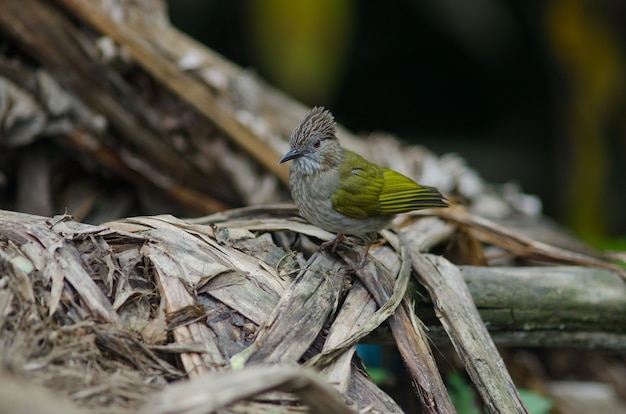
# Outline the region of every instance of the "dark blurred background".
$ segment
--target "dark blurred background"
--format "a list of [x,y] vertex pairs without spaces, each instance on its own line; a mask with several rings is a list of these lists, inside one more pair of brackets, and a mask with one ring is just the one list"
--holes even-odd
[[325,105],[333,111],[338,121],[354,132],[390,131],[408,142],[425,145],[436,153],[457,152],[490,183],[517,182],[528,193],[537,194],[543,200],[545,213],[601,248],[626,249],[626,123],[625,52],[626,2],[615,0],[582,0],[510,1],[398,0],[393,2],[336,0],[270,0],[260,1],[178,0],[169,2],[172,23],[240,65],[253,70],[270,83],[308,105]]

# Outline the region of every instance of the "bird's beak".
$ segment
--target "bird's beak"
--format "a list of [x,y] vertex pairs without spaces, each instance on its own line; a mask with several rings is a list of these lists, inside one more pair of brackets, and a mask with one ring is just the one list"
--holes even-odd
[[299,157],[303,155],[302,152],[301,152],[294,148],[292,148],[286,153],[284,155],[279,161],[279,165],[285,162]]

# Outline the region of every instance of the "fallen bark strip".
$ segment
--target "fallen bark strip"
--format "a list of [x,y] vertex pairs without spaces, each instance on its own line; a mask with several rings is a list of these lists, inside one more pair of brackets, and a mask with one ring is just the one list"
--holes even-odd
[[575,252],[534,240],[522,234],[499,225],[487,219],[469,213],[463,208],[457,207],[455,208],[434,210],[433,214],[449,221],[459,223],[470,227],[481,241],[503,248],[518,257],[524,257],[541,261],[555,262],[565,264],[569,264],[608,269],[618,274],[626,280],[626,269],[616,264],[606,260],[602,260],[582,253]]
[[274,363],[285,362],[297,362],[319,334],[330,314],[334,313],[338,306],[339,298],[343,290],[344,281],[340,271],[341,263],[334,260],[327,254],[319,254],[312,257],[277,304],[270,315],[258,330],[255,341],[249,348],[231,358],[232,365],[236,368],[249,364],[264,362]]
[[[430,413],[451,413],[455,410],[440,374],[429,345],[427,337],[417,321],[414,313],[407,301],[403,300],[394,313],[388,320],[389,325],[396,344],[406,367],[412,378],[424,411]],[[365,268],[357,272],[359,279],[375,299],[379,307],[384,306],[393,295],[395,283],[387,267],[380,263],[369,263]],[[344,249],[339,254],[350,264],[355,264],[360,259],[355,251]],[[410,271],[407,254],[405,260],[400,266],[400,276],[404,273]],[[372,267],[376,270],[371,272]]]
[[131,54],[144,69],[174,93],[186,100],[197,110],[213,122],[239,145],[259,161],[266,168],[277,176],[286,184],[288,183],[288,173],[286,167],[277,165],[277,160],[280,155],[264,143],[254,134],[223,109],[203,83],[183,71],[174,63],[163,57],[152,44],[141,41],[143,35],[128,25],[118,25],[99,7],[92,2],[85,0],[55,0],[63,5],[81,21],[90,24],[101,33],[124,45]]
[[[357,279],[353,284],[336,318],[329,331],[321,353],[308,360],[306,365],[311,365],[312,361],[339,347],[356,332],[360,331],[376,312],[376,303],[363,285]],[[350,385],[351,372],[349,368],[356,350],[356,342],[345,349],[343,353],[333,359],[331,363],[322,368],[321,373],[328,382],[332,384],[342,393],[346,393]]]
[[327,383],[323,381],[317,373],[312,370],[289,366],[257,366],[234,371],[198,377],[190,381],[174,384],[158,395],[143,408],[139,413],[148,414],[186,414],[215,412],[244,398],[249,398],[273,390],[287,391],[295,394],[311,409],[310,413],[325,414],[329,413],[346,414],[355,414],[354,410],[348,407],[339,394]]
[[503,413],[528,412],[490,336],[473,303],[464,281],[457,268],[440,256],[424,255],[413,249],[411,253],[414,267],[421,283],[426,287],[434,301],[436,311],[456,350],[483,400],[488,411],[492,413]]
[[[410,277],[410,265],[403,263],[396,278],[391,296],[369,317],[356,329],[344,338],[344,340],[333,347],[328,346],[319,354],[307,361],[307,365],[312,366],[323,366],[337,358],[337,356],[354,346],[382,324],[395,313],[405,297]],[[361,279],[378,279],[379,274],[369,270],[371,267],[361,271],[359,275]],[[388,271],[388,276],[384,276],[385,279],[389,279],[391,275]],[[380,267],[376,270],[381,273]],[[404,255],[408,257],[406,251]]]
[[[433,301],[435,311],[470,376],[477,388],[489,412],[528,412],[493,343],[486,328],[477,311],[466,285],[457,268],[442,257],[422,254],[419,249],[426,250],[439,240],[450,236],[450,226],[437,219],[431,218],[416,223],[399,234],[400,245],[409,249],[412,265],[420,282],[428,291]],[[433,262],[440,266],[445,266],[446,273],[442,272]]]

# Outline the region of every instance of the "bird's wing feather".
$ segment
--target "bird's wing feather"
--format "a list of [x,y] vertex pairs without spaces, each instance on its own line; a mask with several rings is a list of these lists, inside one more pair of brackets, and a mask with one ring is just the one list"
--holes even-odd
[[333,208],[349,217],[361,219],[375,216],[395,214],[420,209],[447,206],[442,196],[436,188],[420,185],[396,171],[381,167],[348,150],[344,150],[344,161],[341,168],[341,178],[331,198]]
[[365,159],[359,155],[351,151],[344,149],[344,157],[340,171],[340,179],[336,189],[331,198],[332,204],[334,209],[352,218],[363,219],[374,216],[380,215],[379,208],[379,197],[384,185],[384,179],[381,168]]
[[436,188],[417,184],[412,180],[397,172],[389,169],[384,169],[384,185],[379,197],[380,210],[381,214],[396,214],[420,209],[442,207],[446,207],[447,205],[441,194]]

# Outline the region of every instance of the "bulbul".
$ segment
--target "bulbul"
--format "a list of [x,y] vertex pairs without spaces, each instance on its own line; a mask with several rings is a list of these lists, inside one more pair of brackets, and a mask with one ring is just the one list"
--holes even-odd
[[391,169],[383,167],[369,161],[352,151],[342,148],[337,137],[334,118],[330,112],[322,107],[313,107],[291,134],[289,151],[280,159],[279,164],[292,160],[289,179],[292,196],[298,207],[300,214],[311,223],[323,229],[338,234],[335,239],[322,244],[322,248],[334,247],[348,235],[354,235],[364,240],[366,245],[365,252],[361,260],[352,270],[358,270],[365,265],[368,251],[378,231],[388,226],[395,214],[421,209],[447,207],[447,203],[441,193],[435,188],[418,184],[409,178]]

